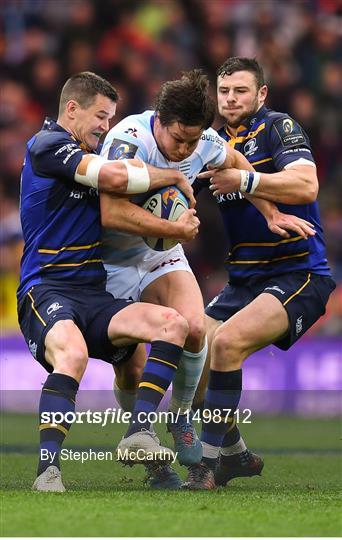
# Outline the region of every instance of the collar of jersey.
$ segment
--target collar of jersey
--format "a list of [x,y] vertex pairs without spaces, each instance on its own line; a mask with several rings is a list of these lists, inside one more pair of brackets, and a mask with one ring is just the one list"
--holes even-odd
[[49,117],[45,117],[44,123],[42,127],[42,130],[46,130],[63,132],[68,133],[68,134],[73,140],[79,144],[81,149],[86,152],[91,153],[96,153],[96,152],[92,150],[84,143],[79,141],[71,134],[56,122],[56,121]]
[[233,137],[225,127],[225,131],[229,138],[234,138],[246,136],[251,130],[255,131],[264,120],[264,116],[268,109],[264,104],[256,113],[248,117],[244,121],[244,123],[239,126],[235,137]]

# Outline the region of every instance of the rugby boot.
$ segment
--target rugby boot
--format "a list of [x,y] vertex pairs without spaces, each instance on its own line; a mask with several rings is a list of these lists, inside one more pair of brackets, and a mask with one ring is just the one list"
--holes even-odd
[[171,449],[161,446],[158,437],[154,432],[143,429],[142,430],[134,433],[127,437],[122,438],[117,448],[117,460],[127,464],[144,463],[148,461],[160,461],[164,463],[174,462],[176,458],[174,453]]
[[180,415],[175,422],[167,422],[167,429],[173,437],[178,461],[181,465],[188,466],[201,462],[202,457],[202,445],[192,424],[187,415]]
[[216,488],[215,480],[214,475],[214,471],[201,461],[202,462],[190,466],[187,478],[182,487],[189,490],[212,490]]
[[182,485],[182,480],[174,469],[169,465],[165,464],[161,462],[152,462],[150,463],[146,462],[145,467],[147,473],[147,477],[145,481],[151,488],[156,489],[160,489],[173,490],[180,489]]
[[261,474],[264,464],[262,458],[247,449],[243,452],[227,456],[220,454],[220,456],[215,471],[215,481],[217,486],[224,486],[232,479],[238,477],[250,477]]
[[32,486],[32,490],[40,491],[45,492],[64,492],[65,488],[62,482],[60,470],[55,466],[49,466],[46,470],[37,477]]

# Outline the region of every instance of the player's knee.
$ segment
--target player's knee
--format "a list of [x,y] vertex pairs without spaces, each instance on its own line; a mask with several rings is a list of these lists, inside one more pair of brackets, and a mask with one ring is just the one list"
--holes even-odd
[[54,366],[54,370],[57,372],[63,373],[72,377],[79,381],[80,381],[85,371],[88,361],[88,356],[87,351],[80,347],[69,345],[68,346],[57,352],[55,356]]
[[241,348],[238,343],[230,333],[229,333],[226,328],[224,332],[220,327],[215,333],[213,338],[211,350],[211,365],[212,369],[240,369],[243,360]]
[[188,337],[187,335],[186,345],[190,345],[191,349],[196,348],[200,349],[203,348],[206,330],[204,317],[197,317],[195,316],[188,320],[189,328]]
[[189,327],[188,323],[185,318],[180,315],[177,311],[171,308],[167,308],[163,313],[162,322],[162,331],[165,337],[164,338],[165,341],[172,341],[182,346],[184,343],[189,331]]

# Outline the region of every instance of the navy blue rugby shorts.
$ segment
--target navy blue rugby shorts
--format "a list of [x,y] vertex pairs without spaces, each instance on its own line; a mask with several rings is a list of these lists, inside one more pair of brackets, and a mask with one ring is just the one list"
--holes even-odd
[[32,354],[45,369],[51,373],[54,369],[45,361],[45,349],[44,345],[46,334],[58,320],[73,320],[82,333],[87,344],[89,356],[103,360],[114,365],[128,360],[136,349],[136,344],[125,347],[115,348],[108,338],[108,327],[112,316],[134,302],[124,299],[116,299],[109,293],[103,289],[58,286],[49,284],[41,284],[31,288],[20,302],[18,307],[19,323],[26,342]]
[[226,321],[249,304],[262,293],[269,293],[279,299],[288,314],[289,322],[289,331],[286,336],[274,343],[280,349],[287,350],[324,314],[329,297],[336,285],[331,277],[315,274],[305,271],[299,271],[265,278],[252,278],[243,284],[227,284],[219,294],[208,305],[205,311],[208,316],[216,320]]

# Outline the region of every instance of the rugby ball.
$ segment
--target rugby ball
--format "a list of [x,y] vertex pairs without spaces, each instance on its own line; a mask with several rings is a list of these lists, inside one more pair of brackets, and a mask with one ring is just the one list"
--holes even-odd
[[[174,185],[160,189],[152,195],[143,203],[142,207],[156,216],[171,221],[177,221],[178,219],[189,206],[188,201],[184,194]],[[161,238],[149,237],[143,239],[150,248],[157,251],[163,251],[173,248],[178,242],[178,240],[169,238]]]

